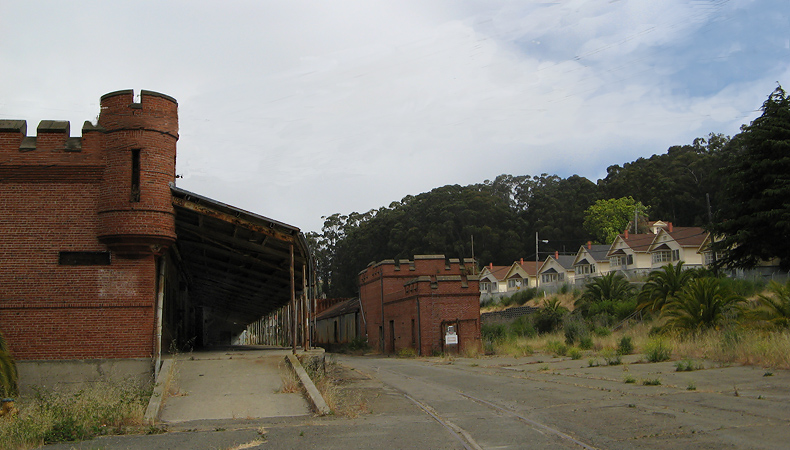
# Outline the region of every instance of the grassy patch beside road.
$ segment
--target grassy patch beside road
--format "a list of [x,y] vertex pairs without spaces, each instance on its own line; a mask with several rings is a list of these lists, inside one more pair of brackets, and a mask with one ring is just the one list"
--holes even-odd
[[145,426],[143,419],[151,392],[150,386],[140,386],[133,383],[99,383],[73,393],[64,393],[41,391],[29,396],[20,398],[17,403],[19,414],[13,418],[4,417],[0,422],[0,441],[3,449],[20,450],[36,448],[45,444],[89,439],[96,436],[152,432],[157,430]]

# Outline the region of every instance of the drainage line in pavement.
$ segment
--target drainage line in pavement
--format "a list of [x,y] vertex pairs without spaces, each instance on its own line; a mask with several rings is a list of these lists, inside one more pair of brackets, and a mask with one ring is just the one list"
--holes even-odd
[[482,448],[473,440],[469,434],[459,427],[440,418],[430,407],[416,400],[407,394],[403,393],[405,397],[414,403],[425,412],[450,431],[461,443],[466,450],[482,450]]
[[512,415],[536,427],[544,430],[556,435],[561,438],[568,440],[588,450],[597,450],[596,448],[586,444],[560,431],[520,415],[510,410],[506,409],[487,401],[459,392],[458,394],[469,399],[486,405],[492,408]]

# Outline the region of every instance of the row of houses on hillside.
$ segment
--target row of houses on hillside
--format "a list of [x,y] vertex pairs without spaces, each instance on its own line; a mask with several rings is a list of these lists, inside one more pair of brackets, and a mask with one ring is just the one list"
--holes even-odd
[[[702,227],[674,227],[672,223],[659,221],[650,223],[648,232],[638,234],[627,231],[617,236],[610,245],[594,245],[589,242],[572,255],[561,255],[556,253],[539,262],[526,262],[522,259],[509,266],[497,266],[490,264],[482,269],[480,276],[481,301],[493,298],[512,295],[521,289],[539,287],[547,291],[555,291],[563,285],[583,286],[589,279],[617,271],[632,280],[643,277],[667,264],[675,264],[681,260],[687,268],[707,267],[714,263],[715,255],[709,250],[710,236]],[[767,261],[762,269],[769,272],[778,265],[776,261]]]

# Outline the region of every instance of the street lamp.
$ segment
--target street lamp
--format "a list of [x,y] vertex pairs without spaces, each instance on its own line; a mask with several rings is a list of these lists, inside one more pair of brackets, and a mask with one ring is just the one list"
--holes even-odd
[[536,230],[536,251],[535,258],[536,266],[535,264],[536,276],[536,288],[538,287],[539,283],[538,271],[539,259],[539,242],[547,243],[550,241],[546,240],[539,240],[538,233]]

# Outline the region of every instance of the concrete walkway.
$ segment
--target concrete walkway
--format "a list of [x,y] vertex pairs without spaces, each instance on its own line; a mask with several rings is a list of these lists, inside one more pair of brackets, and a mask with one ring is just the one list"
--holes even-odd
[[285,357],[291,350],[258,346],[231,346],[181,355],[176,360],[171,381],[171,393],[166,399],[158,417],[163,422],[173,424],[199,420],[252,419],[309,415],[311,411],[307,402],[299,391],[288,393],[283,393],[283,376],[290,372],[285,363]]

